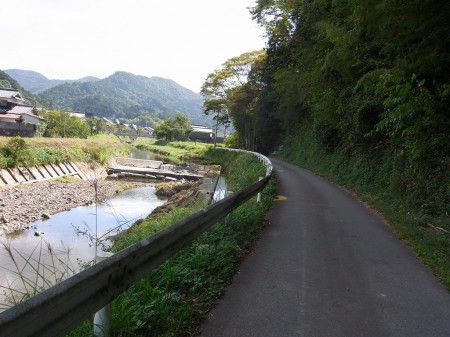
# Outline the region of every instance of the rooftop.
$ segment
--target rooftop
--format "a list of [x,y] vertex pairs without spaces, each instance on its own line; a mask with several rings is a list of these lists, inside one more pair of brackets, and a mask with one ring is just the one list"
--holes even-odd
[[23,114],[32,114],[33,108],[32,106],[15,106],[8,112],[11,113],[20,115]]
[[24,100],[19,91],[15,89],[1,88],[0,89],[0,98],[13,98],[17,99]]

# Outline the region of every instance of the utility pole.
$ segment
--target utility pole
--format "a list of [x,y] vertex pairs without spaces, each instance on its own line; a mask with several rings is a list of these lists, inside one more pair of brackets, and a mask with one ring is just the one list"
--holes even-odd
[[63,134],[63,138],[65,138],[66,134],[66,122],[67,114],[68,113],[64,112],[64,121]]

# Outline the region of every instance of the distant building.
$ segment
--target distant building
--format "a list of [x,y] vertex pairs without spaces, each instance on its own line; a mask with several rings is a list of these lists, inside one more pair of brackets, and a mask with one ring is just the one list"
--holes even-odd
[[108,125],[113,125],[114,123],[114,122],[105,117],[102,117],[102,118],[106,123]]
[[87,118],[86,113],[77,111],[68,111],[69,116],[74,117],[80,118],[79,119],[84,121]]
[[149,127],[144,127],[143,129],[149,136],[153,136],[154,130],[153,128]]
[[31,137],[35,135],[37,130],[41,130],[44,120],[44,118],[39,115],[37,111],[33,106],[27,105],[27,101],[22,96],[18,90],[5,88],[0,88],[0,135],[7,136],[18,136]]
[[14,89],[0,88],[0,113],[3,112],[10,110],[15,106],[19,106],[26,105],[26,101],[21,95],[19,91]]
[[207,143],[210,143],[214,141],[214,134],[211,128],[209,128],[205,126],[196,125],[192,125],[191,128],[192,128],[192,132],[190,133],[189,137],[191,141],[195,141]]

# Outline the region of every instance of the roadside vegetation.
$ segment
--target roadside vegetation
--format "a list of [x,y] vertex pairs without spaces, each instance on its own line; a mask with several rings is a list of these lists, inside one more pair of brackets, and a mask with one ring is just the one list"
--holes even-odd
[[[450,291],[450,212],[448,200],[448,172],[444,173],[442,180],[436,181],[431,177],[422,176],[422,181],[415,183],[411,180],[411,172],[406,168],[400,171],[398,167],[403,165],[401,157],[394,156],[377,159],[373,158],[368,154],[349,157],[342,151],[337,150],[332,152],[325,150],[317,140],[311,130],[306,125],[298,129],[298,133],[290,136],[278,155],[282,159],[308,169],[340,185],[357,194],[359,198],[380,212],[394,231],[411,246]],[[429,193],[422,189],[428,189]]]
[[267,45],[263,52],[254,51],[226,60],[221,67],[208,75],[201,92],[204,97],[204,112],[216,115],[216,121],[232,121],[239,147],[266,153],[279,151],[281,158],[309,169],[355,192],[384,215],[390,224],[433,270],[450,290],[450,97],[449,66],[446,23],[450,21],[450,3],[429,0],[408,2],[398,0],[310,1],[293,0],[289,1],[257,0],[251,11],[254,19],[266,31]]
[[[122,336],[191,336],[198,331],[199,326],[205,318],[208,311],[223,293],[224,287],[230,283],[240,260],[249,250],[265,223],[265,215],[274,199],[275,183],[272,179],[262,194],[262,203],[257,203],[255,197],[215,225],[173,257],[135,285],[113,302],[113,321],[112,325],[113,335]],[[236,191],[257,181],[259,176],[264,176],[265,169],[259,161],[251,155],[206,148],[194,152],[204,161],[221,164],[230,190]],[[113,250],[119,250],[137,242],[158,231],[182,219],[204,207],[204,201],[192,199],[192,202],[173,209],[168,213],[159,213],[152,215],[132,228],[130,232],[116,240]],[[71,336],[88,335],[92,332],[92,322],[87,322],[69,335]],[[192,154],[190,145],[186,143],[187,153]],[[180,154],[180,148],[175,147],[175,153]]]

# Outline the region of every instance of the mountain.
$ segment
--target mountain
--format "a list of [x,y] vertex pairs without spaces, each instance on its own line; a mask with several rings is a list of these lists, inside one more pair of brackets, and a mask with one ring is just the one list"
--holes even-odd
[[[75,81],[78,82],[94,82],[99,80],[101,79],[94,76],[88,76],[81,78]],[[74,82],[72,81],[67,81],[70,82]]]
[[30,104],[41,103],[41,98],[31,93],[20,85],[18,81],[17,81],[9,75],[4,71],[0,70],[0,88],[6,88],[15,89],[20,91],[22,95]]
[[124,72],[118,72],[104,79],[93,82],[79,82],[65,83],[41,92],[39,96],[46,101],[53,107],[62,110],[72,110],[92,113],[97,117],[118,118],[141,125],[153,125],[159,121],[173,116],[177,113],[186,114],[194,124],[204,124],[211,125],[211,118],[205,117],[202,111],[202,96],[178,84],[172,80],[158,77],[146,77]]
[[80,81],[81,82],[91,82],[99,80],[98,78],[91,76],[85,77],[81,79],[77,80],[67,80],[49,79],[45,76],[38,72],[28,70],[14,69],[8,69],[4,71],[18,82],[27,90],[35,94],[64,83],[68,83]]

